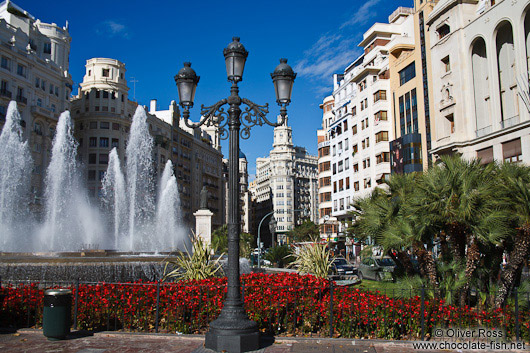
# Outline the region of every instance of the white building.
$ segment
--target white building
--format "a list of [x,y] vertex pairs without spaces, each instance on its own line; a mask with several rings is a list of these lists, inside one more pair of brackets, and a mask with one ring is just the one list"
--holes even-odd
[[528,13],[530,1],[494,0],[469,1],[441,0],[436,5],[427,20],[430,31],[433,89],[433,103],[434,125],[431,151],[435,157],[446,154],[459,153],[468,158],[481,158],[484,163],[494,161],[522,161],[530,164],[530,115],[523,101],[518,95],[520,91],[517,81],[528,83],[528,58],[530,54],[530,17]]
[[382,184],[390,174],[390,150],[389,143],[394,137],[394,133],[388,112],[391,112],[391,100],[389,76],[389,43],[394,37],[406,35],[412,28],[412,16],[394,16],[391,23],[376,23],[363,35],[363,39],[359,45],[364,49],[364,53],[344,70],[344,74],[334,74],[334,117],[329,127],[332,177],[331,175],[333,209],[332,214],[339,222],[339,237],[343,235],[347,225],[347,221],[351,221],[350,210],[354,199],[366,196],[378,185]]
[[333,110],[334,104],[333,96],[327,96],[319,107],[323,110],[322,129],[317,130],[318,152],[318,172],[319,216],[318,221],[321,239],[333,238],[337,236],[337,222],[335,217],[331,217],[332,211],[332,194],[333,190],[331,182],[332,173],[331,168],[331,157],[329,135],[329,125],[333,122],[334,118]]
[[8,103],[12,100],[16,100],[22,117],[25,136],[31,149],[34,162],[34,166],[32,178],[32,188],[37,200],[42,196],[46,169],[50,161],[51,153],[51,145],[59,114],[70,108],[70,95],[72,88],[72,81],[69,71],[69,55],[71,38],[68,32],[68,24],[62,28],[54,23],[50,24],[43,23],[21,8],[10,1],[3,1],[0,6],[0,130],[3,125]]
[[[297,225],[301,224],[302,218],[308,218],[314,222],[318,222],[318,188],[317,183],[318,175],[317,168],[318,160],[316,156],[309,155],[303,147],[294,146],[292,140],[292,129],[286,123],[274,129],[273,148],[268,157],[256,159],[256,183],[254,191],[256,206],[256,218],[254,222],[258,223],[267,212],[274,211],[274,216],[277,222],[277,242],[282,244],[286,242],[285,233],[292,229]],[[266,248],[276,241],[264,239]]]

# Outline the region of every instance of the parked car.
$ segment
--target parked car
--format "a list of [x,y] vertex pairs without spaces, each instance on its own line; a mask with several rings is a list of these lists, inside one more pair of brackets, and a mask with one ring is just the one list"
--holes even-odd
[[387,257],[380,258],[370,257],[371,258],[366,258],[359,264],[358,268],[358,272],[359,278],[364,279],[362,278],[372,279],[377,281],[388,280],[393,280],[393,272],[396,266],[395,262],[391,258]]
[[345,258],[338,257],[333,260],[331,266],[334,275],[345,276],[352,276],[357,274],[357,272],[354,266],[349,263]]

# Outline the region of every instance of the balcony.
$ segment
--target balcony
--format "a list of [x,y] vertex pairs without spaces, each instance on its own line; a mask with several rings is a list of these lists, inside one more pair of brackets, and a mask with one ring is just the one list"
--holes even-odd
[[26,105],[27,103],[27,98],[19,95],[16,96],[16,101],[19,103]]
[[55,113],[53,113],[50,109],[43,107],[35,105],[32,105],[31,108],[31,113],[45,118],[55,118]]
[[0,96],[9,98],[10,100],[12,97],[12,92],[7,90],[8,89],[0,89]]
[[505,129],[506,128],[511,127],[519,123],[520,118],[519,115],[517,115],[510,118],[504,120],[500,122],[501,126],[501,129]]
[[[492,127],[490,124],[489,126],[476,130],[476,137],[478,138],[487,135],[492,132]],[[501,124],[502,126],[502,121]]]

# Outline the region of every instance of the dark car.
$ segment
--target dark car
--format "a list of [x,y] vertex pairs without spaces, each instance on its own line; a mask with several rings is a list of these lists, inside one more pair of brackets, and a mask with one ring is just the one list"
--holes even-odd
[[335,258],[332,262],[331,264],[331,268],[333,272],[333,274],[341,276],[352,276],[357,274],[357,272],[354,266],[349,263],[346,259],[342,258]]
[[385,257],[383,258],[371,258],[365,258],[359,265],[358,270],[359,276],[362,280],[362,278],[372,279],[377,281],[388,280],[393,280],[393,272],[396,266],[395,262],[390,258]]

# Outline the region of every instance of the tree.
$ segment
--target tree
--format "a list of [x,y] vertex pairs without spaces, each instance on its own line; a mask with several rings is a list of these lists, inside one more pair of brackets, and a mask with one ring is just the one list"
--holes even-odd
[[[228,253],[228,226],[224,225],[216,229],[212,234],[212,248],[217,252]],[[240,257],[244,257],[248,258],[252,250],[253,235],[247,233],[240,233]]]
[[281,268],[290,263],[294,260],[289,246],[285,245],[277,246],[268,249],[268,252],[265,253],[264,258],[274,264]]
[[311,241],[319,237],[319,227],[313,222],[309,220],[305,220],[302,224],[297,226],[291,230],[286,234],[288,238],[292,242],[300,242]]
[[499,290],[496,301],[496,305],[501,306],[513,288],[517,275],[522,269],[525,260],[528,259],[530,252],[530,168],[526,166],[522,166],[508,163],[504,163],[499,169],[499,178],[501,182],[498,185],[503,194],[503,198],[500,201],[502,205],[509,205],[511,218],[515,225],[516,232],[505,242],[506,246],[506,250],[509,254],[507,264],[501,273],[500,277]]
[[304,273],[311,274],[317,277],[323,278],[327,278],[331,270],[331,263],[333,259],[330,256],[330,252],[327,244],[313,243],[302,245],[294,256],[295,256],[295,261],[289,266],[297,268],[300,273]]

